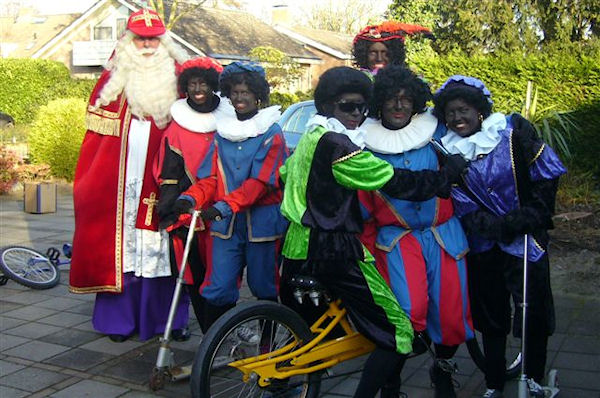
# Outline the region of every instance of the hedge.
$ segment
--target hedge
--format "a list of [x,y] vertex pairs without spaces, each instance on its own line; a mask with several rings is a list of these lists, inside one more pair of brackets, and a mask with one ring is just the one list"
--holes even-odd
[[583,55],[565,55],[561,57],[552,57],[544,55],[523,57],[519,54],[502,56],[483,56],[467,57],[463,55],[450,55],[445,57],[415,56],[409,60],[410,65],[421,72],[435,91],[450,75],[459,74],[476,77],[482,80],[491,91],[495,110],[503,112],[520,111],[523,105],[528,81],[532,81],[539,91],[538,110],[549,108],[559,111],[570,111],[582,105],[591,103],[600,98],[600,63],[597,59]]
[[80,147],[85,133],[85,113],[87,101],[79,98],[60,98],[52,101],[41,107],[31,127],[29,141],[31,160],[36,163],[46,163],[50,165],[52,176],[73,180],[75,168],[79,154]]
[[7,58],[0,60],[0,111],[10,114],[15,120],[17,124],[23,124],[30,123],[34,118],[39,107],[56,98],[75,97],[87,100],[96,81],[90,79],[82,80],[72,79],[66,66],[59,62],[37,59],[15,59]]

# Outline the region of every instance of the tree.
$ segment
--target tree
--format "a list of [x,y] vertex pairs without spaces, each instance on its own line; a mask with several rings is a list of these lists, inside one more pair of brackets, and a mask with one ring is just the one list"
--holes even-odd
[[377,10],[375,2],[366,2],[362,0],[348,0],[344,1],[338,0],[323,0],[304,7],[304,11],[308,26],[313,28],[355,35],[364,26],[376,19],[380,19],[382,15]]
[[600,37],[600,3],[596,0],[533,0],[539,15],[539,23],[540,27],[543,32],[543,40],[544,44],[555,42],[574,42],[581,41],[594,36],[596,38]]
[[453,0],[441,2],[439,10],[440,16],[434,29],[437,39],[434,48],[441,53],[447,53],[454,50],[460,50],[470,55],[478,53],[509,52],[517,50],[527,52],[535,49],[536,41],[534,31],[535,27],[526,12],[527,0],[520,1],[500,0]]
[[[439,12],[441,0],[393,0],[385,14],[386,18],[399,21],[405,23],[417,24],[428,28],[433,31],[439,18]],[[433,52],[430,40],[406,40],[406,46],[407,58],[410,62],[415,53],[430,54]]]
[[545,47],[558,47],[567,46],[571,43],[581,43],[600,37],[600,2],[596,0],[427,0],[393,0],[388,9],[388,15],[403,22],[416,23],[426,26],[432,29],[437,39],[433,46],[438,53],[447,53],[458,50],[468,54],[519,51],[527,53]]
[[268,82],[271,87],[275,90],[280,90],[291,84],[295,80],[301,76],[301,66],[281,51],[275,48],[268,46],[258,46],[249,51],[249,57],[261,63],[265,69]]
[[385,16],[391,19],[397,20],[404,23],[412,23],[421,25],[429,28],[433,28],[439,20],[439,11],[442,0],[393,0],[389,6]]
[[171,30],[172,28],[180,18],[192,12],[204,4],[208,0],[199,0],[192,3],[185,1],[180,3],[180,0],[149,0],[148,6],[156,11],[164,22],[167,29]]

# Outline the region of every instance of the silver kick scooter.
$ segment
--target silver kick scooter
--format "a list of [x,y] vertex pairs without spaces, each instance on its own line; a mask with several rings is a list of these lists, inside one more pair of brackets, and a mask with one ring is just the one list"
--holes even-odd
[[[521,354],[521,372],[518,384],[518,398],[530,398],[525,369],[526,353],[525,355],[526,341],[526,327],[527,309],[528,305],[527,300],[527,281],[528,259],[528,235],[525,233],[524,238],[523,276],[522,309]],[[555,398],[559,392],[558,384],[557,371],[556,369],[551,369],[548,374],[548,385],[543,387],[545,398]]]
[[160,340],[160,346],[155,366],[151,375],[149,385],[151,389],[155,391],[163,388],[166,380],[175,381],[184,379],[190,377],[191,373],[191,366],[176,366],[174,360],[174,354],[170,348],[170,337],[173,321],[176,313],[182,287],[184,283],[184,275],[188,257],[195,229],[200,212],[199,210],[193,210],[192,216],[187,236],[182,260],[169,312],[168,318],[163,337]]

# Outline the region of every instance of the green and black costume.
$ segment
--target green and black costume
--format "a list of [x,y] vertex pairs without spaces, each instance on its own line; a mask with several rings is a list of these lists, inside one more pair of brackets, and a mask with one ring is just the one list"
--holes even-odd
[[435,196],[449,197],[451,182],[446,173],[427,170],[415,172],[393,168],[389,163],[375,157],[369,152],[364,152],[343,133],[343,127],[339,132],[329,131],[325,126],[336,125],[321,116],[312,119],[321,121],[302,137],[294,153],[280,169],[280,175],[285,184],[284,196],[281,208],[283,214],[290,222],[283,247],[284,265],[280,294],[283,303],[295,309],[309,321],[315,320],[314,309],[303,308],[293,299],[291,289],[287,282],[295,273],[312,273],[337,297],[341,298],[359,332],[363,334],[381,348],[407,354],[411,351],[413,335],[411,323],[399,305],[394,295],[375,267],[374,258],[360,242],[359,235],[362,231],[363,223],[357,190],[381,190],[394,197],[409,200],[425,200]]

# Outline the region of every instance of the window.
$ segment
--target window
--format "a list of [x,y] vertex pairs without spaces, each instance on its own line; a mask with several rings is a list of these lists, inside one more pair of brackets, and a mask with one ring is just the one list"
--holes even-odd
[[111,40],[112,38],[112,27],[97,26],[95,27],[94,28],[94,35],[93,39],[96,40]]
[[126,28],[126,19],[124,18],[119,18],[116,20],[117,34],[117,39],[119,39],[122,35],[124,32]]

